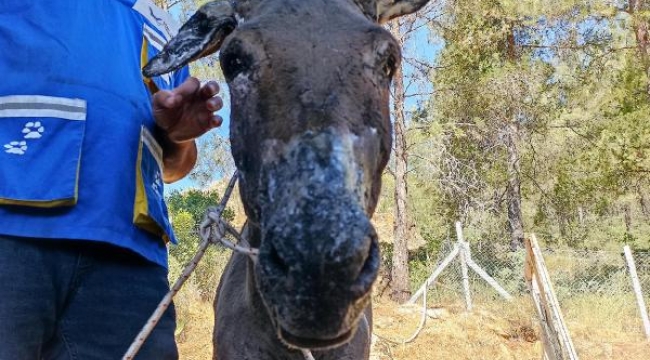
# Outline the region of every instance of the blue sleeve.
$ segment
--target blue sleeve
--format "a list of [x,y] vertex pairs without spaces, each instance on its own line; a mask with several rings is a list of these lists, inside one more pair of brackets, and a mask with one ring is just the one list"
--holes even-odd
[[173,80],[173,86],[174,88],[180,85],[187,79],[190,77],[189,66],[186,66],[174,72]]

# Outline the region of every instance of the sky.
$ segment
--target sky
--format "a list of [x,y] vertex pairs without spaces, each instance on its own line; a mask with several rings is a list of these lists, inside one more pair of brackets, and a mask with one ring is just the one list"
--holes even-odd
[[[223,122],[222,126],[216,129],[210,131],[215,132],[221,136],[225,137],[229,137],[230,109],[229,103],[224,99],[224,108],[216,113],[223,118]],[[174,183],[165,185],[165,194],[167,195],[173,191],[177,190],[181,191],[186,189],[199,187],[195,182],[191,180],[189,176],[186,177]],[[221,92],[228,92],[226,83],[219,83],[222,88]],[[201,139],[196,141],[202,141]]]

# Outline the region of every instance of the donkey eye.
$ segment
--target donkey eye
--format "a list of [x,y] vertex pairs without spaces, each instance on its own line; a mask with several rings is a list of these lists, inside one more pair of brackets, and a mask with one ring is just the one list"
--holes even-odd
[[375,57],[377,66],[376,71],[387,79],[391,80],[400,62],[401,56],[400,49],[394,39],[387,34],[382,33],[382,37],[375,42],[374,49],[376,53]]
[[241,73],[248,71],[252,63],[251,55],[244,53],[241,49],[235,48],[230,48],[221,54],[221,66],[225,77],[227,81],[231,81]]
[[221,62],[223,73],[227,80],[231,80],[244,71],[244,67],[245,63],[241,57],[235,55],[231,55],[225,57]]
[[389,78],[392,78],[394,73],[395,73],[395,68],[397,64],[397,60],[396,62],[394,55],[393,57],[392,55],[388,57],[384,63],[383,70],[384,75]]
[[386,77],[391,78],[393,77],[395,70],[396,72],[397,61],[394,55],[389,55],[384,61],[382,65],[382,72]]

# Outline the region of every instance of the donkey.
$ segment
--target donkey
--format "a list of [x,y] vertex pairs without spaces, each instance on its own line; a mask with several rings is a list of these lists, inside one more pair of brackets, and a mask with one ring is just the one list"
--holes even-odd
[[377,235],[369,220],[376,207],[381,185],[381,175],[390,156],[392,132],[389,111],[389,89],[392,76],[401,59],[400,47],[394,38],[379,25],[393,18],[415,12],[429,0],[241,0],[236,2],[213,1],[200,8],[165,47],[143,70],[147,77],[171,71],[220,49],[220,64],[229,87],[232,111],[230,130],[233,157],[240,172],[240,193],[248,220],[244,233],[251,245],[260,251],[256,261],[237,253],[233,254],[220,281],[215,302],[214,357],[221,360],[258,359],[303,359],[300,349],[311,349],[316,359],[368,359],[372,324],[371,289],[377,275],[380,259]]

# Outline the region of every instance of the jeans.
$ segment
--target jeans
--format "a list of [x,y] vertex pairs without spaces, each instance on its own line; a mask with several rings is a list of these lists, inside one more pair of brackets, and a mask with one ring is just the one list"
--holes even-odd
[[[58,240],[34,240],[0,236],[0,360],[33,360],[48,359],[112,360],[121,358],[169,288],[166,269],[151,263],[125,250],[98,243]],[[171,305],[141,349],[135,359],[178,359],[178,354],[174,339],[175,323],[174,309]]]

